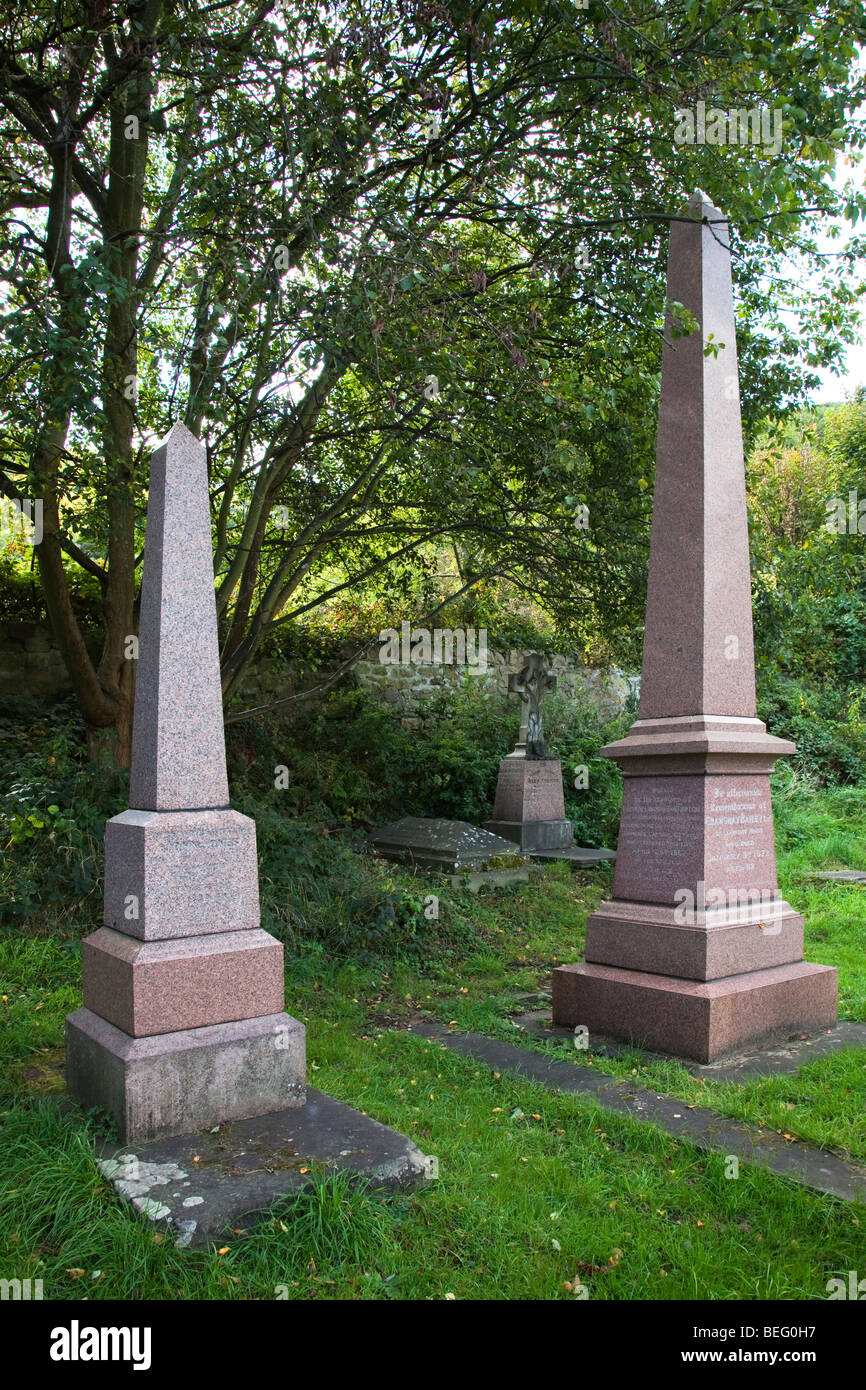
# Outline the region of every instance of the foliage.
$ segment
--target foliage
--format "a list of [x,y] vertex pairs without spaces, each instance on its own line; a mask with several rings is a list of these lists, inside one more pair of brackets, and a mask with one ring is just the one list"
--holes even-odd
[[[866,21],[857,0],[759,5],[634,3],[626,13],[573,1],[434,5],[415,0],[195,5],[186,0],[149,0],[133,6],[31,2],[6,8],[0,24],[0,104],[5,150],[0,170],[0,274],[4,286],[0,346],[0,489],[45,499],[46,534],[36,553],[44,597],[91,730],[117,730],[119,756],[127,753],[132,677],[123,642],[134,629],[148,452],[177,417],[206,441],[212,496],[225,695],[230,698],[268,631],[347,595],[415,615],[443,600],[432,562],[443,543],[460,552],[452,597],[496,580],[538,600],[559,632],[595,656],[633,661],[643,597],[667,225],[696,183],[706,188],[736,229],[740,353],[747,421],[802,395],[818,364],[835,361],[852,331],[857,237],[828,265],[815,240],[820,218],[836,214],[855,222],[866,204],[863,189],[831,180],[838,152],[862,148],[855,55]],[[726,111],[757,105],[782,111],[783,148],[676,145],[676,111],[703,99]],[[99,585],[105,646],[97,662],[82,643],[67,590],[77,567]],[[783,274],[795,252],[812,278],[806,289]],[[590,528],[574,523],[587,505]]]
[[101,923],[102,850],[105,820],[128,806],[128,772],[98,767],[86,767],[81,716],[70,699],[46,709],[18,698],[4,697],[0,699],[0,763],[11,779],[0,792],[0,920],[7,922],[35,917],[39,920],[62,921],[66,931],[77,936]]
[[[862,392],[849,404],[808,413],[785,425],[769,425],[749,461],[749,480],[759,712],[773,731],[798,743],[797,764],[819,781],[850,783],[866,780],[866,736],[862,697],[866,671],[866,519],[858,517],[866,460],[866,397]],[[827,523],[836,523],[836,498],[843,503],[845,531],[841,534]]]

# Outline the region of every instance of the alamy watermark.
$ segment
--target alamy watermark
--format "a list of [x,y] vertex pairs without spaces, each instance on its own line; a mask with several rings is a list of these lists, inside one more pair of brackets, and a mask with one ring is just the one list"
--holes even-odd
[[0,1300],[26,1301],[43,1299],[43,1279],[22,1279],[18,1278],[8,1279],[4,1278],[0,1280]]
[[743,108],[727,111],[711,108],[708,112],[705,101],[699,100],[694,111],[687,108],[675,109],[677,124],[673,138],[676,145],[760,145],[770,147],[776,156],[781,152],[783,110],[754,107],[750,110]]
[[112,1326],[81,1326],[77,1319],[73,1319],[69,1327],[58,1326],[51,1330],[50,1358],[54,1361],[93,1361],[130,1362],[134,1371],[150,1369],[151,1363],[152,1330],[148,1327]]
[[[769,910],[782,901],[777,890],[736,888],[707,888],[704,880],[698,880],[695,893],[689,888],[677,888],[674,894],[674,922],[678,925],[694,925],[702,920],[702,915],[708,911],[712,913],[713,923],[719,925],[730,925],[740,921],[743,908],[759,910],[763,914],[771,916]],[[781,922],[771,920],[769,924],[759,923],[766,935],[780,934]]]
[[825,1286],[830,1300],[841,1300],[866,1301],[866,1278],[858,1279],[858,1272],[850,1269],[847,1273],[847,1285],[843,1278],[837,1277],[829,1279]]
[[487,671],[487,630],[470,628],[442,629],[413,628],[408,621],[403,621],[400,633],[394,628],[382,630],[379,635],[380,646],[379,663],[392,665],[433,664],[460,665],[466,667],[470,675]]
[[824,525],[827,531],[834,534],[866,534],[866,498],[859,499],[855,488],[849,491],[847,502],[841,497],[832,497],[826,504],[826,519]]

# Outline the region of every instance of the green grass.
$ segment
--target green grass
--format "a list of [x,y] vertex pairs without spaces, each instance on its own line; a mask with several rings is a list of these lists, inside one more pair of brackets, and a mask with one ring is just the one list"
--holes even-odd
[[[287,939],[287,1008],[308,1023],[309,1082],[409,1135],[440,1162],[440,1177],[415,1194],[389,1197],[330,1178],[274,1208],[265,1221],[205,1252],[181,1251],[130,1217],[99,1173],[92,1155],[92,1121],[59,1107],[64,1015],[81,1003],[78,943],[57,933],[0,937],[0,1277],[42,1278],[46,1298],[109,1298],[540,1299],[573,1298],[575,1279],[598,1299],[822,1299],[828,1278],[866,1266],[866,1212],[741,1165],[737,1180],[725,1178],[724,1154],[707,1154],[644,1123],[606,1112],[593,1101],[501,1074],[405,1031],[405,1023],[424,1014],[548,1051],[613,1075],[638,1075],[642,1085],[866,1160],[866,1050],[855,1050],[811,1063],[794,1074],[736,1085],[695,1080],[680,1064],[656,1062],[636,1049],[616,1059],[518,1035],[508,1016],[529,1005],[518,997],[547,986],[552,965],[581,957],[586,916],[610,890],[609,870],[576,873],[556,865],[542,882],[475,897],[390,868],[375,874],[397,892],[441,898],[434,950],[386,960],[365,951],[347,959],[301,932]],[[866,1019],[866,899],[862,890],[814,883],[814,869],[866,865],[866,822],[856,792],[791,793],[777,789],[780,887],[807,922],[807,957],[840,967],[842,1017]],[[330,889],[324,879],[307,909],[326,914]],[[348,912],[346,893],[335,883],[332,901]]]
[[276,1298],[329,1299],[378,1298],[572,1299],[575,1278],[593,1299],[807,1299],[824,1296],[827,1279],[863,1265],[866,1214],[744,1167],[737,1180],[726,1179],[723,1155],[708,1156],[650,1126],[602,1111],[596,1104],[493,1073],[420,1038],[393,1032],[360,1040],[349,1029],[320,1021],[310,1031],[315,1083],[409,1134],[440,1161],[440,1177],[417,1195],[386,1198],[327,1179],[299,1197],[277,1205],[262,1225],[227,1236],[224,1244],[205,1253],[178,1250],[126,1215],[93,1163],[87,1128],[46,1101],[21,1105],[6,1116],[0,1140],[2,1267],[5,1277],[42,1278],[47,1298]]

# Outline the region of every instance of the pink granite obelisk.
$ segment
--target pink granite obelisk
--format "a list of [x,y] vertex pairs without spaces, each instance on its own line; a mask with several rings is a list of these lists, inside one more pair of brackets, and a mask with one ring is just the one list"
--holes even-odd
[[794,751],[794,745],[770,735],[756,716],[748,534],[728,223],[706,196],[697,191],[670,233],[667,300],[685,305],[701,330],[673,341],[669,319],[663,356],[649,576],[639,717],[626,738],[601,750],[622,767],[624,789],[613,896],[587,920],[586,961],[553,971],[553,1021],[702,1061],[836,1023],[837,971],[803,961],[803,918],[778,896],[769,776],[775,758]]
[[182,424],[176,424],[151,458],[130,785],[131,808],[106,823],[104,926],[82,942],[84,1007],[67,1018],[67,1082],[70,1092],[88,1106],[99,1106],[113,1114],[122,1142],[154,1139],[301,1105],[305,1102],[305,1029],[284,1012],[283,946],[260,928],[255,823],[228,806],[207,471],[204,448]]

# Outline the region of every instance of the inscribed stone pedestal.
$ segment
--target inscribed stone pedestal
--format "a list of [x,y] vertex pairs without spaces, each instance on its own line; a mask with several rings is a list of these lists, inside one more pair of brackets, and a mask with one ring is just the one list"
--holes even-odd
[[728,224],[703,194],[696,193],[671,231],[668,267],[668,301],[681,301],[700,323],[700,331],[674,341],[668,321],[663,356],[656,472],[639,718],[625,738],[601,751],[619,763],[625,780],[613,897],[587,920],[586,962],[553,971],[553,1021],[643,1043],[650,1047],[707,1062],[729,1051],[836,1023],[837,971],[802,961],[803,919],[778,895],[769,778],[775,758],[795,751],[792,743],[770,736],[756,716],[748,538]]
[[84,1007],[67,1018],[67,1081],[70,1092],[88,1106],[100,1106],[114,1115],[122,1143],[155,1139],[305,1103],[304,1026],[284,1013],[283,946],[260,928],[255,823],[228,807],[207,476],[204,448],[182,425],[175,425],[151,461],[130,787],[132,808],[106,823],[104,927],[87,937],[82,948]]
[[492,818],[485,823],[487,829],[514,842],[524,851],[551,850],[571,847],[574,829],[565,814],[561,761],[553,758],[517,758],[509,756],[501,760]]

